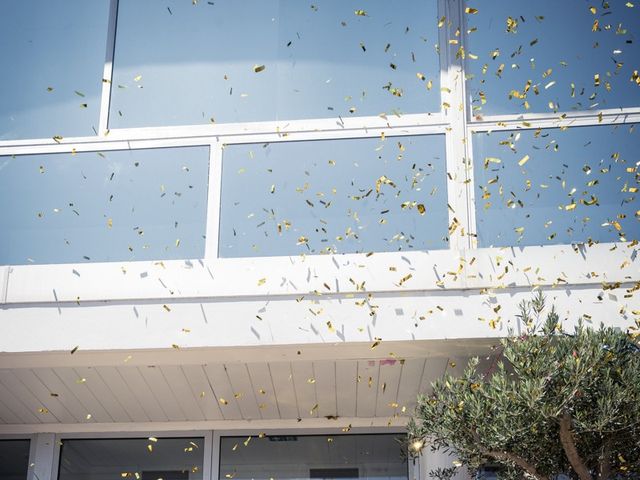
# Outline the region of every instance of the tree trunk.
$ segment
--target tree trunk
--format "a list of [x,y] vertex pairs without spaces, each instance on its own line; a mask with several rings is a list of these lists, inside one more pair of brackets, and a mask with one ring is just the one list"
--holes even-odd
[[571,430],[571,425],[572,421],[571,416],[566,410],[560,419],[560,440],[566,455],[573,469],[580,479],[581,480],[593,480],[591,475],[584,463],[578,452],[573,438],[573,434]]

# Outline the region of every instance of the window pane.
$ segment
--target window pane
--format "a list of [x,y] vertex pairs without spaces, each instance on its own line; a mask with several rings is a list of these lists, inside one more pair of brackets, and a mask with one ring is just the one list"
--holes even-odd
[[247,443],[247,437],[222,437],[221,442],[220,467],[219,478],[233,478],[238,480],[283,479],[357,479],[404,480],[408,479],[408,464],[402,456],[401,435],[382,434],[378,435],[292,436],[294,435],[254,437]]
[[4,480],[26,480],[28,472],[30,440],[0,440],[0,477]]
[[637,40],[640,9],[627,7],[623,1],[586,3],[582,0],[511,0],[507,2],[492,2],[469,0],[467,6],[478,10],[477,14],[465,15],[468,23],[467,48],[469,54],[479,56],[476,60],[467,55],[468,74],[472,76],[470,85],[474,113],[495,114],[581,110],[640,106],[640,86],[632,78],[640,53],[640,44]]
[[0,203],[8,207],[0,210],[0,264],[100,262],[109,261],[202,258],[204,253],[208,167],[208,147],[177,148],[64,154],[32,155],[0,158]]
[[4,0],[0,17],[0,67],[0,139],[39,138],[58,136],[71,136],[94,135],[97,128],[105,56],[109,0],[86,1],[82,0]]
[[[119,9],[110,123],[111,128],[170,125],[274,120],[439,111],[439,62],[435,47],[437,42],[437,9],[435,1],[401,0],[395,2],[368,0],[366,6],[341,0],[319,0],[312,3],[295,0],[261,0],[200,2],[196,5],[183,1],[121,0]],[[256,73],[253,67],[265,67]]]
[[640,239],[640,204],[637,193],[640,181],[639,169],[640,133],[635,125],[575,127],[566,130],[556,129],[512,131],[473,135],[473,140],[476,198],[477,230],[480,247],[495,246],[562,244],[593,241],[608,242]]
[[444,162],[444,135],[427,136],[291,142],[226,146],[223,160],[220,239],[219,256],[226,257],[293,255],[307,253],[346,253],[378,251],[417,250],[447,248],[448,220],[445,166]]
[[100,479],[149,480],[201,480],[204,454],[204,438],[158,438],[156,442],[143,438],[139,439],[93,439],[63,440],[60,457],[59,480]]

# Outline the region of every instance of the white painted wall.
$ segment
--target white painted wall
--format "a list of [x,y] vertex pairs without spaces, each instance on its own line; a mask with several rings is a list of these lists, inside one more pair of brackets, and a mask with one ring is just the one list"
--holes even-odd
[[[3,267],[0,276],[0,321],[4,328],[0,343],[1,352],[69,351],[77,345],[84,350],[166,349],[174,345],[184,348],[373,342],[375,338],[391,341],[479,338],[506,336],[509,326],[519,332],[517,303],[530,298],[532,289],[542,289],[564,318],[574,322],[581,316],[596,325],[602,322],[625,329],[634,323],[633,311],[640,310],[640,302],[632,289],[640,279],[637,247],[624,244],[605,244],[586,247],[559,246],[376,254],[224,260]],[[496,330],[489,327],[489,320],[499,320]]]
[[[429,447],[425,447],[420,458],[420,474],[421,480],[432,480],[428,473],[438,468],[448,468],[453,466],[453,462],[456,458],[455,455],[449,455],[440,451],[436,452],[432,452]],[[452,480],[469,480],[472,478],[468,473],[465,468],[458,468],[457,473]]]

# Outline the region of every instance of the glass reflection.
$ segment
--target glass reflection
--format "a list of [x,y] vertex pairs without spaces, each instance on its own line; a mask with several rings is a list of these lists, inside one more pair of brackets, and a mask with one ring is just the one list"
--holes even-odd
[[220,471],[219,478],[232,478],[237,480],[262,479],[355,479],[406,480],[408,476],[408,467],[406,457],[402,455],[402,436],[385,434],[378,435],[352,435],[306,436],[288,435],[253,437],[227,437],[221,438]]
[[593,6],[581,0],[518,0],[485,2],[478,0],[468,0],[467,7],[477,9],[478,13],[465,15],[467,22],[467,71],[474,115],[583,110],[638,106],[640,98],[640,85],[632,79],[640,54],[640,43],[637,38],[637,27],[640,21],[640,9],[627,7],[624,2],[594,2]]
[[222,193],[219,256],[224,257],[240,257],[330,253],[346,253],[378,251],[419,250],[447,248],[448,213],[444,159],[444,135],[375,138],[238,145],[226,146],[223,155]]
[[609,242],[640,239],[640,203],[637,194],[640,180],[638,172],[640,133],[634,124],[614,126],[576,127],[565,129],[526,130],[475,134],[473,140],[476,199],[477,232],[480,246],[499,246],[565,244],[580,242]]
[[208,147],[177,148],[62,154],[30,155],[0,158],[0,203],[12,207],[0,210],[0,264],[59,263],[202,258],[204,254],[208,168]]
[[263,0],[200,2],[196,5],[176,0],[160,3],[153,0],[121,0],[119,9],[110,123],[111,128],[130,127],[336,117],[340,116],[394,114],[439,111],[439,61],[437,53],[437,2],[405,0],[395,2],[369,0],[365,8],[358,2],[338,0],[301,1],[297,0]]
[[59,480],[111,479],[130,480],[203,480],[204,438],[152,438],[106,439],[83,439],[63,440],[60,455]]
[[86,1],[82,0],[4,0],[0,20],[0,71],[0,140],[10,139],[37,138],[95,135],[98,125],[100,101],[106,44],[109,0]]

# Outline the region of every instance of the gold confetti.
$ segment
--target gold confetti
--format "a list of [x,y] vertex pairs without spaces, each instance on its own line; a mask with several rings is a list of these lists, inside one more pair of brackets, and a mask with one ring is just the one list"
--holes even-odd
[[266,67],[265,65],[254,65],[253,70],[256,74],[257,73],[264,71]]
[[228,405],[228,401],[221,397],[219,398],[219,402],[223,405]]
[[530,156],[528,155],[526,155],[518,162],[519,166],[523,166],[530,158]]

